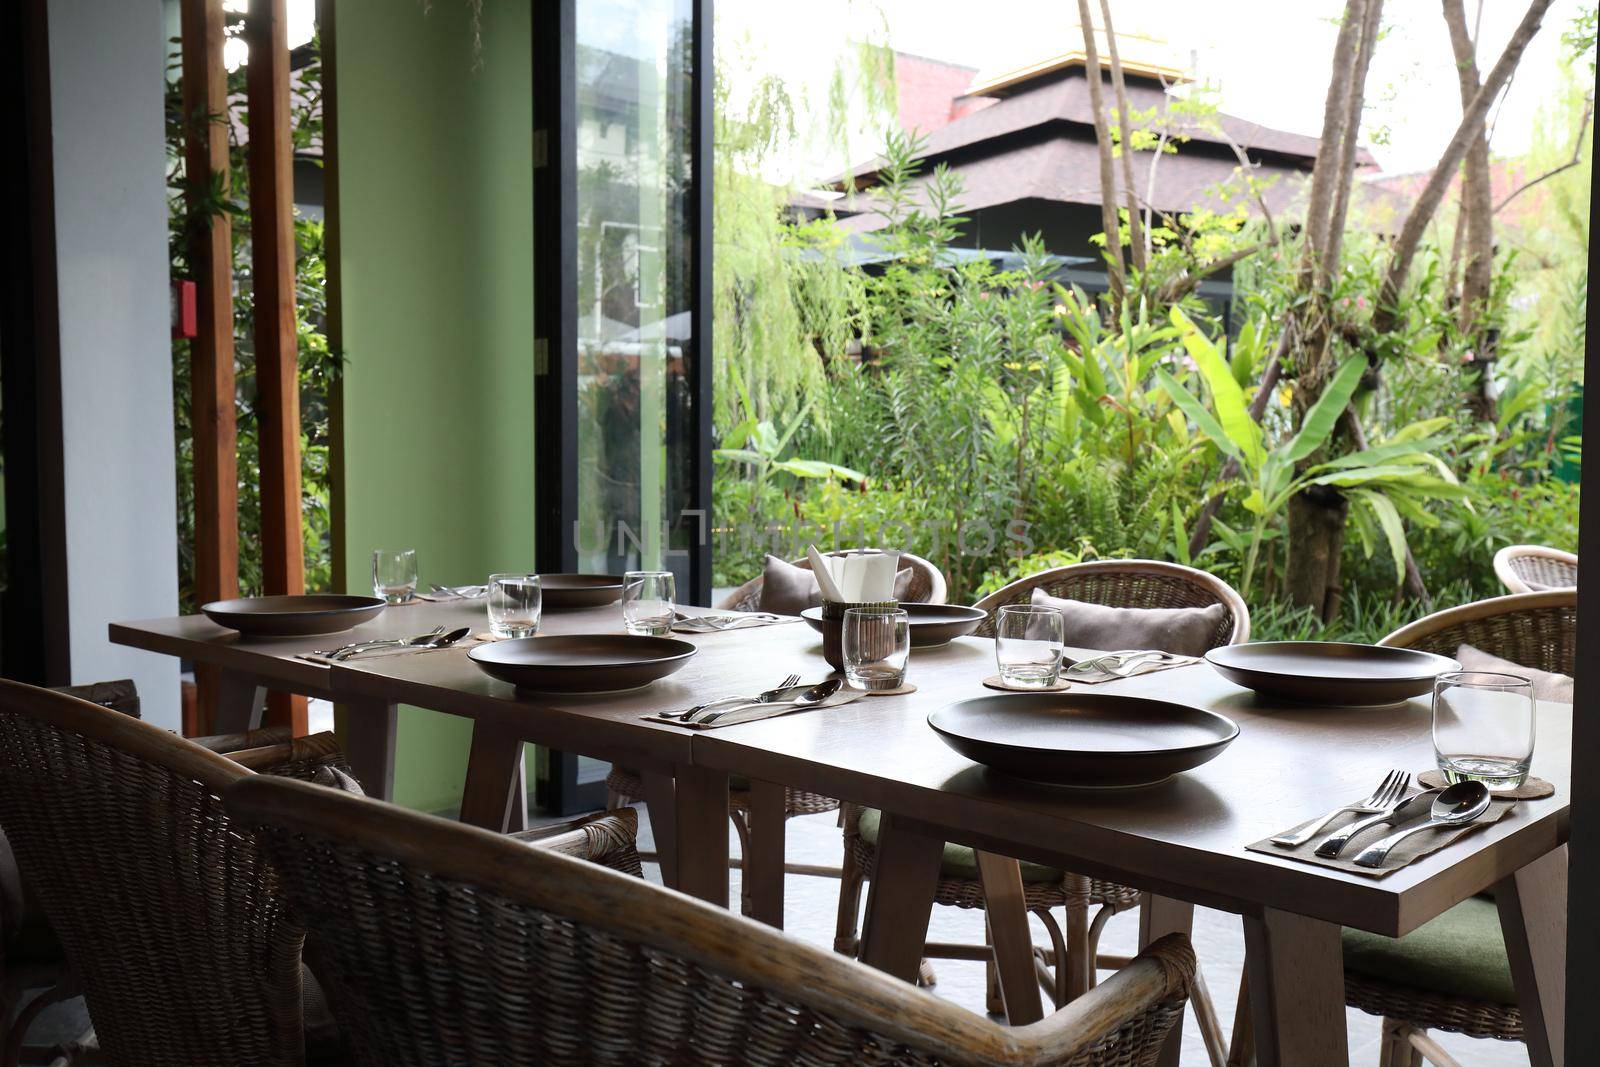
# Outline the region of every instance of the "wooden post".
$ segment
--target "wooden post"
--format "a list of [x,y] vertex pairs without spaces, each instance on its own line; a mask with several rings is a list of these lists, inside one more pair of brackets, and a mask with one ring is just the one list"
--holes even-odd
[[[261,479],[261,539],[263,583],[266,594],[296,594],[304,592],[304,561],[301,519],[300,432],[295,294],[295,241],[293,223],[291,122],[285,0],[251,0],[244,29],[249,52],[246,83],[249,120],[249,160],[256,373],[259,402],[259,448]],[[268,721],[288,723],[297,735],[306,732],[305,698],[273,694]]]
[[[197,334],[190,342],[190,422],[193,439],[194,497],[194,589],[197,604],[238,596],[237,447],[233,329],[231,219],[225,212],[202,217],[203,203],[218,180],[223,196],[229,191],[230,169],[227,117],[227,77],[223,62],[224,20],[222,0],[182,0],[181,19],[185,163],[191,222],[189,261],[197,289]],[[186,716],[185,732],[192,736],[210,732],[217,701],[217,680],[214,670],[196,667],[197,699],[192,723]]]

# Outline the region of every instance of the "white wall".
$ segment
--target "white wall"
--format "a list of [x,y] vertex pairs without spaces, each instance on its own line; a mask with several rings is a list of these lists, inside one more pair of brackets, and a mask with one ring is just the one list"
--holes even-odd
[[60,318],[71,671],[75,683],[132,676],[138,685],[146,720],[174,730],[180,726],[177,660],[113,645],[106,639],[108,622],[175,614],[177,599],[176,505],[166,226],[163,100],[166,25],[161,0],[49,0],[49,52]]

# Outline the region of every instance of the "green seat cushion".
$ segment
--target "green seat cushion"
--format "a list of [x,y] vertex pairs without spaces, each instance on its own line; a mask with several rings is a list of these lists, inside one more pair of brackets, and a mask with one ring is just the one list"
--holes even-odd
[[1342,932],[1345,971],[1377,980],[1456,997],[1504,1005],[1515,1005],[1516,997],[1495,901],[1474,896],[1403,937],[1397,939],[1346,928]]
[[[975,849],[948,842],[944,845],[941,872],[943,878],[977,881],[980,877]],[[1058,882],[1065,876],[1062,870],[1022,861],[1021,866],[1022,880],[1026,883],[1041,883]],[[869,808],[862,811],[857,825],[862,839],[875,848],[878,842],[881,814],[879,810]]]

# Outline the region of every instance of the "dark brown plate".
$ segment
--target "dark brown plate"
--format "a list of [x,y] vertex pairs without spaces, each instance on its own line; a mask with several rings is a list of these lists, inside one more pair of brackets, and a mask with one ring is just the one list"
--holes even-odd
[[[915,603],[902,603],[898,606],[908,614],[911,647],[934,647],[946,644],[955,638],[971,634],[987,616],[986,612],[972,607]],[[803,610],[801,616],[814,631],[822,632],[823,624],[820,606]]]
[[239,598],[207,603],[200,608],[201,612],[218,624],[249,636],[312,636],[342,632],[376,617],[386,605],[382,599],[370,596],[330,594],[306,594]]
[[586,574],[541,574],[542,608],[557,610],[604,606],[620,599],[624,580],[622,576]]
[[971,760],[1005,774],[1050,784],[1092,788],[1122,788],[1153,784],[1213,759],[1239,734],[1238,726],[1230,719],[1210,711],[1164,701],[1113,694],[1043,693],[982,696],[958,702],[930,713],[928,723],[948,745]]
[[688,642],[669,638],[612,634],[589,634],[522,638],[477,645],[469,650],[469,658],[487,674],[526,690],[560,693],[596,693],[622,691],[643,687],[682,668],[697,649]]
[[1453,659],[1420,650],[1350,643],[1295,641],[1247,643],[1220,647],[1207,652],[1205,659],[1228,680],[1266,696],[1294,702],[1335,706],[1377,706],[1393,704],[1430,691],[1438,674],[1461,669]]

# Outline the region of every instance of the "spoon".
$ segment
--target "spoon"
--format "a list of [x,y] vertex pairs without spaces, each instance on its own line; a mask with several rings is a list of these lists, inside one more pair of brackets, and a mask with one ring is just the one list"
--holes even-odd
[[815,685],[791,700],[756,704],[748,704],[711,713],[696,721],[694,725],[709,726],[728,713],[759,707],[765,712],[777,708],[786,708],[797,709],[816,705],[838,692],[844,686],[843,678],[831,678]]
[[1337,857],[1350,840],[1370,827],[1386,824],[1397,826],[1402,826],[1422,817],[1429,812],[1432,802],[1444,790],[1434,789],[1414,794],[1395,803],[1386,810],[1355,821],[1324,838],[1315,848],[1315,855],[1327,858]]
[[1477,820],[1489,809],[1491,799],[1489,791],[1483,783],[1476,781],[1462,781],[1444,790],[1433,800],[1429,821],[1396,832],[1373,844],[1357,855],[1354,861],[1358,866],[1379,867],[1393,848],[1407,838],[1424,830],[1453,828],[1467,825]]

